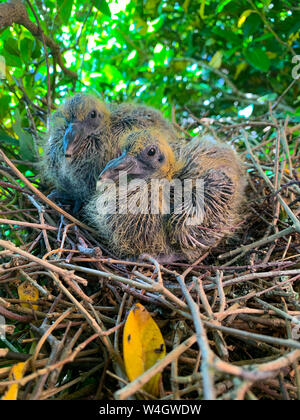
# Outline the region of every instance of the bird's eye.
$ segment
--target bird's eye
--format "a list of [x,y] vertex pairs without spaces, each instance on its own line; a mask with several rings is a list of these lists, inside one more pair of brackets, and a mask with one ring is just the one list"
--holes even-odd
[[97,113],[94,109],[92,112],[91,110],[90,117],[91,118],[96,118],[97,114]]
[[148,156],[154,156],[156,152],[156,149],[153,147],[151,147],[148,151],[148,153],[147,151]]

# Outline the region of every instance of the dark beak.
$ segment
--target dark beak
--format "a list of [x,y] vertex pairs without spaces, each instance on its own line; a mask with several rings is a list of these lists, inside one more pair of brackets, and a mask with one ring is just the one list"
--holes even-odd
[[114,181],[118,179],[119,172],[123,171],[127,173],[127,177],[129,175],[141,176],[144,175],[145,170],[145,166],[138,160],[134,157],[130,155],[124,153],[119,157],[114,159],[109,162],[99,176],[99,180],[104,180],[109,179]]
[[78,123],[70,123],[65,133],[63,140],[63,147],[64,153],[66,158],[71,158],[74,152],[74,149],[77,144],[79,139],[84,137],[83,129],[82,124]]

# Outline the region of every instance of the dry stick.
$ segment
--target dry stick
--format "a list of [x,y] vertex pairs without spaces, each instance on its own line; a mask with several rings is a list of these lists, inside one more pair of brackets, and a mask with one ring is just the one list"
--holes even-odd
[[[238,277],[223,282],[223,287],[224,287],[242,282],[256,279],[272,277],[281,276],[296,275],[300,274],[300,269],[297,269],[293,270],[286,270],[274,271],[258,273],[253,273]],[[211,285],[205,285],[204,288],[207,292],[208,291],[212,290],[218,287],[214,284],[209,284]]]
[[158,279],[158,283],[159,283],[163,285],[163,282],[161,273],[160,266],[157,260],[150,256],[151,255],[143,254],[141,257],[142,259],[147,260],[153,263],[155,267],[155,269],[154,274],[156,271]]
[[279,288],[277,287],[283,288],[281,287],[290,284],[288,283],[292,283],[300,278],[300,274],[290,279],[285,280],[280,283],[273,285],[275,286],[268,287],[268,288],[263,290],[260,292],[255,293],[256,298],[257,297],[266,294],[264,293],[268,293],[273,290]]
[[23,270],[21,269],[17,270],[20,272],[21,276],[25,277],[34,287],[38,289],[38,291],[48,299],[50,300],[54,300],[54,296],[49,292],[46,290],[33,279]]
[[[294,362],[292,366],[294,370],[295,374],[295,380],[298,400],[300,400],[300,372],[299,368],[298,363]],[[288,337],[288,338],[292,338],[292,332],[291,323],[286,320],[285,319],[285,324]],[[284,309],[288,314],[288,308],[286,303],[284,299],[282,298]]]
[[103,361],[102,363],[98,364],[88,371],[80,374],[80,376],[69,382],[68,382],[61,386],[58,386],[54,388],[45,390],[42,394],[40,398],[40,400],[46,400],[58,393],[60,393],[65,390],[78,383],[81,382],[85,381],[88,377],[92,375],[102,368],[104,365]]
[[[115,374],[108,370],[107,370],[106,374],[113,378],[117,380],[121,383],[127,385],[128,385],[128,381],[127,381]],[[143,396],[147,397],[148,400],[154,400],[155,398],[154,396],[147,392],[142,389],[139,389],[138,392]]]
[[224,259],[231,256],[241,253],[245,253],[250,250],[257,247],[261,246],[280,238],[284,236],[294,232],[294,228],[295,227],[291,226],[281,231],[266,238],[261,239],[252,243],[248,245],[244,245],[236,249],[223,254],[218,256],[218,259]]
[[215,360],[214,366],[217,370],[237,376],[248,380],[255,381],[262,380],[276,375],[280,369],[284,368],[288,366],[300,358],[300,350],[294,350],[273,361],[267,362],[263,364],[259,365],[252,365],[248,366],[248,369],[242,368],[238,366],[230,364],[219,359]]
[[[61,322],[65,318],[73,311],[73,308],[68,308],[50,327],[46,322],[46,318],[42,323],[41,327],[37,328],[32,324],[31,327],[43,335],[38,343],[32,358],[32,362],[36,363],[38,355],[42,347],[46,340],[48,341],[51,346],[51,352],[48,359],[46,366],[51,366],[57,359],[59,354],[60,354],[70,327],[71,325],[70,320],[63,337],[60,341],[55,337],[51,333]],[[40,377],[30,397],[31,400],[36,400],[38,399],[47,380],[50,372]],[[55,308],[57,301],[60,299],[61,293],[56,299],[51,308],[50,307],[50,312]],[[48,382],[48,386],[52,386]],[[57,375],[58,371],[55,372]]]
[[77,300],[69,291],[59,280],[54,273],[50,272],[50,274],[56,284],[62,291],[73,303],[79,311],[86,319],[90,325],[96,332],[102,340],[107,348],[109,353],[113,359],[117,362],[123,370],[123,362],[119,354],[115,352],[114,348],[110,344],[105,335],[103,331],[96,321],[82,305]]
[[[275,151],[274,172],[275,176],[274,177],[274,187],[277,192],[279,188],[279,184],[283,178],[279,177],[279,169],[280,147],[280,134],[278,126],[277,133],[276,146]],[[273,214],[272,225],[276,234],[279,230],[277,224],[279,219],[280,205],[277,195],[274,197],[273,210]],[[270,257],[273,252],[275,248],[277,243],[277,238],[271,245],[268,250],[266,255],[263,260],[263,264],[269,261]],[[265,236],[269,236],[269,229],[271,229],[270,225]],[[272,118],[271,105],[270,107],[270,113]],[[276,124],[278,122],[275,120]]]
[[226,298],[224,290],[222,281],[223,279],[223,271],[219,272],[221,271],[217,270],[216,277],[216,279],[218,291],[220,302],[219,313],[221,313],[225,311],[226,303]]
[[9,319],[15,320],[19,322],[23,322],[26,323],[30,322],[33,318],[33,316],[24,316],[17,314],[14,313],[1,306],[0,307],[0,314]]
[[11,161],[4,153],[0,148],[0,154],[3,159],[7,164],[16,174],[30,189],[32,191],[42,200],[48,204],[51,207],[68,219],[77,225],[86,230],[90,231],[90,232],[95,234],[97,232],[96,231],[69,214],[58,206],[48,198],[33,185],[16,167]]
[[[119,355],[119,349],[114,347],[110,338],[109,335],[105,329],[105,327],[93,306],[94,305],[89,304],[89,306],[96,319],[98,324],[103,332],[102,337],[106,336],[105,337],[106,342],[105,344],[109,352],[110,348],[114,348],[115,354]],[[127,378],[128,377],[124,374],[124,370],[123,365],[119,365],[117,360],[113,358],[113,362],[115,370],[118,375],[119,376]]]
[[182,276],[185,280],[185,278],[193,269],[194,268],[203,260],[209,255],[209,251],[205,253],[200,257],[191,265],[189,265],[187,269],[183,272]]
[[[69,329],[71,326],[71,322],[69,321],[67,325],[67,328],[63,337],[59,344],[60,351],[59,356],[61,361],[65,360],[72,351],[72,349],[86,327],[87,323],[83,323],[72,338],[68,343],[65,343],[65,337],[67,336]],[[48,389],[56,385],[57,384],[57,380],[60,374],[63,367],[62,365],[61,367],[52,372],[47,385]],[[46,364],[49,365],[50,363]]]
[[243,337],[247,339],[251,339],[281,346],[289,347],[293,348],[300,349],[300,343],[294,340],[288,339],[281,339],[276,337],[272,337],[264,335],[236,329],[219,325],[213,323],[208,321],[204,321],[204,325],[210,328],[219,330],[230,335],[239,337]]
[[[236,315],[244,314],[253,315],[263,315],[265,314],[265,310],[251,308],[245,307],[240,307],[239,303],[234,303],[232,306],[225,311],[221,313],[215,313],[214,315],[216,320],[220,321],[221,322],[222,321],[229,316]],[[270,316],[272,311],[268,311],[268,313]]]
[[57,231],[57,227],[51,226],[46,224],[42,224],[27,222],[15,220],[5,219],[0,218],[0,223],[3,224],[16,225],[28,227],[37,229]]
[[[94,334],[82,343],[74,350],[72,354],[65,359],[54,364],[50,366],[45,367],[36,372],[26,376],[20,379],[5,381],[0,382],[0,386],[7,386],[17,384],[22,386],[36,378],[42,375],[47,374],[73,361],[81,350],[87,346],[88,344],[99,336],[98,334]],[[48,358],[45,360],[38,361],[41,366],[42,366],[48,362]]]
[[[58,274],[66,278],[73,279],[74,279],[86,286],[87,285],[87,281],[78,276],[77,276],[73,273],[56,266],[56,265],[52,264],[45,260],[39,258],[13,245],[11,242],[0,239],[0,246],[14,252],[15,253],[23,256],[27,259],[37,263],[42,266],[57,273]],[[16,267],[17,271],[18,267]]]
[[254,299],[265,308],[270,309],[271,309],[276,313],[285,319],[287,319],[292,322],[299,325],[300,327],[300,319],[296,319],[298,318],[292,316],[286,312],[276,307],[275,306],[263,301],[260,299],[256,297]]
[[190,347],[196,342],[196,334],[194,334],[175,349],[169,353],[162,359],[157,362],[149,369],[136,379],[114,394],[116,400],[124,400],[132,395],[136,392],[140,390],[152,377],[163,370],[167,366],[175,360]]
[[[120,324],[121,323],[121,319],[124,309],[128,294],[125,292],[122,299],[121,305],[120,305],[116,321],[116,326]],[[114,339],[114,347],[117,353],[118,351],[119,353],[119,334],[120,330],[118,329],[117,328],[116,333]],[[125,321],[122,322],[125,323]]]
[[[209,318],[211,319],[215,319],[215,315],[212,310],[206,295],[204,291],[203,285],[201,279],[194,277],[193,276],[193,281],[196,287],[196,289],[200,297],[202,303]],[[213,335],[216,346],[217,349],[219,353],[224,359],[228,360],[229,356],[228,350],[223,336],[221,332],[219,331],[213,331]]]
[[151,284],[139,283],[139,282],[119,276],[109,272],[105,272],[97,270],[65,263],[59,263],[59,266],[69,268],[90,274],[93,274],[99,277],[103,277],[109,280],[117,281],[123,283],[124,283],[142,290],[146,290],[152,292],[157,292],[163,294],[171,300],[185,310],[187,307],[187,305],[165,287],[161,285],[161,284],[150,279],[137,272],[135,274],[142,278],[146,277],[148,282],[149,283],[151,282]]
[[289,175],[292,176],[292,169],[293,167],[291,158],[288,144],[286,136],[286,132],[287,128],[288,116],[287,119],[285,123],[285,129],[282,128],[281,131],[281,142],[283,146],[285,153],[287,154],[289,166]]
[[[179,390],[178,383],[173,379],[178,376],[178,359],[176,359],[172,362],[171,367],[171,383],[172,391],[176,400],[179,400]],[[184,323],[183,321],[179,321],[176,326],[175,329],[175,333],[173,345],[173,349],[176,349],[180,344],[181,340],[185,327]]]
[[49,336],[56,327],[56,326],[60,324],[62,320],[66,318],[73,310],[73,308],[69,308],[63,313],[61,315],[52,325],[46,330],[41,338],[38,343],[35,349],[34,353],[32,357],[32,361],[35,363],[37,360],[38,355],[42,347],[48,338]]
[[[30,194],[27,194],[28,199],[30,200],[37,209],[39,214],[40,221],[43,225],[44,223],[44,216],[45,210],[44,206],[40,205]],[[48,252],[51,252],[51,249],[47,234],[46,230],[44,228],[43,231],[43,235],[46,248]]]
[[206,334],[200,315],[199,306],[195,303],[190,294],[184,282],[183,278],[179,275],[177,275],[176,278],[179,283],[181,288],[191,312],[193,319],[194,324],[196,331],[197,342],[202,355],[201,370],[202,375],[203,379],[203,392],[205,400],[215,400],[214,379],[214,374],[210,369],[211,363],[213,359],[213,353],[209,346]]
[[[265,181],[270,188],[275,192],[274,187],[272,183],[266,175],[262,169],[260,164],[255,157],[252,151],[248,140],[248,136],[246,132],[243,130],[245,144],[253,162],[253,163],[261,176]],[[300,223],[299,221],[293,212],[283,199],[280,194],[278,194],[278,198],[282,206],[292,221],[294,225],[294,229],[298,232],[300,233]]]
[[[245,368],[231,364],[220,359],[216,357],[213,362],[213,367],[217,370],[224,373],[239,377],[248,381],[254,382],[264,380],[273,377],[277,375],[279,370],[285,368],[293,363],[299,359],[300,355],[300,350],[294,350],[273,361],[267,362],[259,365],[255,364],[248,365],[247,368]],[[191,383],[202,379],[202,375],[198,372],[186,377],[180,377],[176,378],[178,382],[183,383]]]

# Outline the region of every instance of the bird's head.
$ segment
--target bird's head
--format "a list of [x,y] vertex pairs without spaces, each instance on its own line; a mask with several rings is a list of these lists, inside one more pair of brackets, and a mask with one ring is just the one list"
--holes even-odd
[[109,112],[105,105],[94,96],[86,94],[78,94],[73,97],[69,98],[61,107],[60,111],[64,118],[66,127],[63,139],[63,150],[66,158],[71,158],[78,153],[80,153],[80,147],[85,141],[98,136],[106,125],[109,118]]
[[176,171],[179,169],[180,163],[176,161],[174,153],[168,142],[168,134],[153,130],[136,130],[125,136],[121,141],[121,148],[122,152],[121,156],[110,161],[106,166],[100,175],[99,179],[100,181],[108,179],[117,181],[120,171],[126,172],[129,178],[139,178],[147,180],[151,178],[161,178],[171,179]]

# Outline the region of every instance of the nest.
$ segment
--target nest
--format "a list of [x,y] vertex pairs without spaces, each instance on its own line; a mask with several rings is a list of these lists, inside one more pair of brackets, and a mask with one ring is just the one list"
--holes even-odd
[[[148,255],[135,262],[117,259],[104,248],[93,230],[48,199],[37,177],[25,177],[5,153],[1,150],[0,253],[0,314],[6,323],[6,336],[0,340],[0,391],[3,395],[11,384],[18,384],[18,399],[126,399],[131,397],[168,400],[227,399],[295,399],[300,398],[300,307],[299,298],[300,286],[299,198],[300,184],[296,174],[299,167],[298,141],[294,133],[297,127],[289,128],[285,121],[260,121],[227,126],[219,125],[214,135],[237,139],[236,144],[244,157],[249,176],[244,222],[235,235],[191,264],[179,263],[164,266]],[[122,353],[122,333],[128,312],[138,302],[146,307],[161,330],[166,344],[166,356],[142,374],[137,381],[129,382],[124,372]],[[25,281],[39,291],[39,300],[20,300],[17,288]],[[158,372],[162,372],[159,397],[150,396],[142,387]],[[26,361],[26,370],[20,379],[13,379],[10,373],[12,365]]]

